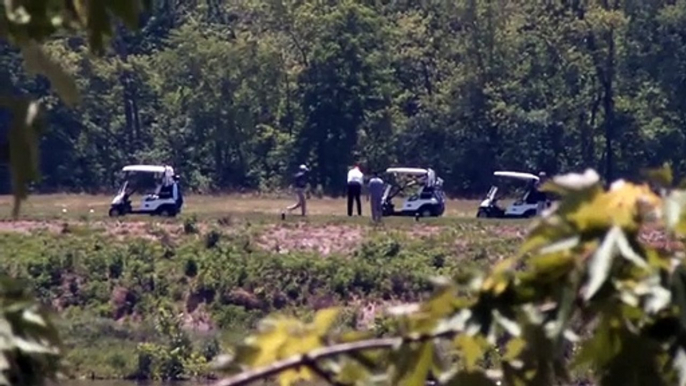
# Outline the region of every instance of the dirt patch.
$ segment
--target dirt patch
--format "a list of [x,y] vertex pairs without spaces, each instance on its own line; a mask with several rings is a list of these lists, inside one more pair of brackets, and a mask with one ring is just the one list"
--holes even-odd
[[[57,234],[66,233],[71,233],[83,229],[96,233],[100,232],[117,240],[121,241],[128,238],[143,238],[151,240],[158,240],[166,237],[177,238],[187,234],[184,224],[180,223],[172,223],[137,221],[118,221],[114,222],[100,221],[91,222],[75,221],[32,221],[28,220],[10,221],[0,221],[0,233],[15,233],[30,234],[36,232],[45,231]],[[195,231],[199,234],[207,232],[209,228],[206,224],[199,223],[194,225]]]
[[363,238],[363,232],[362,228],[358,226],[334,225],[314,226],[303,224],[299,224],[294,227],[288,227],[275,225],[266,228],[257,239],[258,244],[261,248],[279,253],[286,253],[294,251],[315,251],[324,256],[334,253],[340,253],[352,250],[357,247]]
[[63,224],[57,222],[37,221],[0,221],[0,233],[14,232],[28,234],[38,231],[48,231],[57,233],[61,232],[63,228]]
[[182,315],[182,328],[196,332],[209,332],[214,331],[216,327],[212,320],[210,313],[206,309],[206,305],[203,303],[197,308],[192,312],[184,312]]

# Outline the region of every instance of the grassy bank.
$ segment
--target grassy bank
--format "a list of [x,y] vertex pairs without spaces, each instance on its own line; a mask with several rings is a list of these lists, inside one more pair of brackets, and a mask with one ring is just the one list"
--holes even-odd
[[491,222],[416,223],[410,219],[381,227],[372,227],[362,220],[345,221],[322,217],[316,221],[278,223],[186,218],[159,224],[153,220],[124,222],[23,222],[23,227],[0,233],[0,246],[6,255],[0,264],[2,269],[29,281],[40,299],[58,311],[67,348],[71,374],[76,377],[117,378],[173,377],[206,374],[204,363],[237,339],[259,319],[272,312],[309,314],[314,309],[342,304],[347,310],[343,323],[354,325],[371,325],[383,304],[418,299],[429,289],[428,278],[437,274],[454,277],[475,269],[481,269],[512,251],[524,229],[521,224],[504,225]]

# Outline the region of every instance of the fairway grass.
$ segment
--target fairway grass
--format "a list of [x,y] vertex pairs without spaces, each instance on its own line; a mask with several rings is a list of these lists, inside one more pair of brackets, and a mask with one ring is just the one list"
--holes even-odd
[[[252,195],[187,195],[185,199],[183,211],[179,218],[194,216],[200,221],[234,216],[238,217],[270,222],[277,218],[283,209],[295,202],[293,197],[256,197]],[[66,194],[53,194],[49,195],[33,194],[23,203],[20,218],[33,220],[84,219],[106,219],[112,197],[104,195]],[[346,212],[346,200],[341,198],[320,198],[312,197],[307,201],[308,217],[317,221],[338,219],[359,222],[369,221],[370,213],[369,203],[363,199],[363,218],[354,217],[348,218]],[[454,199],[447,201],[445,214],[439,218],[421,219],[445,224],[455,220],[475,219],[479,200],[468,200]],[[10,219],[13,200],[12,196],[0,196],[0,219]],[[142,219],[151,217],[144,215],[129,215],[119,220]],[[300,218],[299,209],[294,211],[289,218]],[[385,218],[385,220],[395,222],[396,218]],[[414,221],[403,217],[401,222]]]

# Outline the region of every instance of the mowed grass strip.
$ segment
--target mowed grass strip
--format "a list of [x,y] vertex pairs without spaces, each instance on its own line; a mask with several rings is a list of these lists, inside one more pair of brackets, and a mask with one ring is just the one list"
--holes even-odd
[[[239,215],[243,217],[265,218],[278,217],[281,211],[295,202],[293,197],[287,195],[272,197],[257,197],[253,195],[236,195],[191,195],[185,196],[183,215],[187,216],[194,215],[200,218],[220,218],[224,216]],[[106,218],[113,195],[61,194],[33,194],[23,203],[21,215],[23,219],[48,219],[71,218]],[[336,217],[347,218],[346,198],[322,198],[312,197],[307,201],[308,215],[313,218],[326,217]],[[479,200],[449,199],[443,219],[474,219],[478,207]],[[11,196],[0,196],[0,218],[10,218],[13,200]],[[371,216],[369,203],[363,198],[363,217],[367,219]],[[295,209],[292,217],[298,217],[299,209]],[[402,199],[395,199],[396,205],[400,204]],[[353,217],[352,221],[360,220]],[[147,217],[138,215],[133,217]]]

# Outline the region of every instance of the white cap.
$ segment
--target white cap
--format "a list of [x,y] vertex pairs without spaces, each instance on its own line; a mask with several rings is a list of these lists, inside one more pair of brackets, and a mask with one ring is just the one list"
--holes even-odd
[[306,165],[304,164],[302,164],[299,166],[300,170],[307,171],[308,171],[308,169]]

